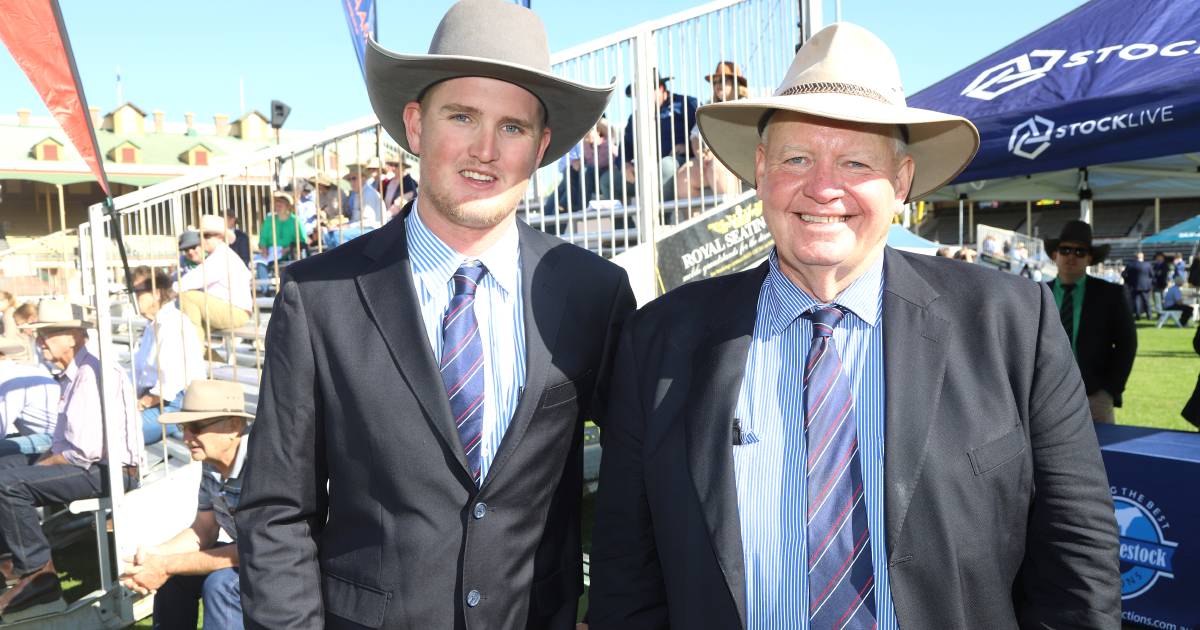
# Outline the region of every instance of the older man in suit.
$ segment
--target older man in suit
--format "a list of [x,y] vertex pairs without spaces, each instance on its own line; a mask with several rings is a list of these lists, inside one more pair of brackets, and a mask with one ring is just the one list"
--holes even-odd
[[639,311],[622,332],[603,435],[604,449],[592,553],[591,629],[658,628],[880,628],[1120,628],[1120,591],[1115,518],[1084,391],[1049,290],[1026,279],[951,260],[909,254],[885,248],[888,226],[903,202],[928,194],[959,173],[979,145],[975,128],[963,118],[906,107],[894,58],[883,42],[859,27],[841,22],[817,33],[799,52],[775,96],[709,105],[699,111],[700,128],[713,151],[734,173],[755,185],[776,246],[768,261],[754,270],[683,286]]
[[421,161],[419,196],[397,219],[330,252],[291,265],[282,285],[267,335],[267,360],[237,522],[246,625],[267,628],[573,628],[581,586],[580,526],[583,421],[600,399],[620,325],[634,305],[625,271],[595,255],[528,227],[514,216],[535,167],[555,162],[596,122],[612,90],[569,82],[551,73],[544,27],[530,10],[501,0],[465,0],[451,7],[439,26],[427,55],[398,55],[370,43],[365,64],[370,98],[384,128]]

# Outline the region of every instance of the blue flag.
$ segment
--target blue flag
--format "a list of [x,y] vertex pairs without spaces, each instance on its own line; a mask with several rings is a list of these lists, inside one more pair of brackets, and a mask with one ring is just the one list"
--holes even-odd
[[365,74],[364,60],[367,38],[378,40],[376,4],[374,0],[341,0],[345,13],[352,41],[361,71]]
[[1200,3],[1163,0],[1094,0],[959,72],[910,97],[909,105],[965,116],[978,126],[981,136],[980,152],[955,182],[1000,178],[1200,151]]

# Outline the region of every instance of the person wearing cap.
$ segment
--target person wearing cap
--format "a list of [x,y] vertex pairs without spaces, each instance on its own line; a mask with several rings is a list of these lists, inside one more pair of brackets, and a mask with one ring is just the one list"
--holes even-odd
[[44,453],[50,448],[58,418],[58,406],[61,387],[42,364],[18,361],[16,357],[25,358],[29,348],[26,338],[13,330],[11,335],[0,336],[0,436],[8,436],[0,439],[0,456],[18,453],[29,455]]
[[388,160],[385,165],[392,176],[384,181],[384,205],[389,211],[388,218],[395,216],[417,195],[417,183],[403,167],[403,162],[399,159],[394,160]]
[[748,79],[744,76],[736,63],[731,61],[720,61],[712,74],[705,76],[705,80],[711,84],[712,90],[712,103],[717,103],[735,100],[749,97]]
[[[658,110],[658,149],[660,160],[659,165],[664,195],[670,199],[674,190],[673,179],[677,169],[691,158],[689,139],[691,131],[696,125],[696,116],[698,101],[696,97],[672,93],[668,88],[669,76],[660,76],[655,68],[654,73],[656,86],[655,97]],[[636,182],[636,170],[634,166],[636,155],[634,113],[631,113],[625,127],[620,153],[623,161],[623,182]],[[626,87],[625,93],[627,97],[632,96],[632,84]]]
[[369,97],[385,131],[407,151],[420,157],[419,193],[400,215],[379,229],[288,267],[268,327],[264,371],[237,519],[243,608],[249,628],[574,628],[583,581],[580,531],[584,419],[598,417],[617,331],[635,303],[625,270],[582,248],[531,228],[515,216],[535,169],[555,162],[594,125],[610,98],[612,87],[580,84],[552,74],[545,28],[533,11],[504,0],[462,0],[447,10],[425,55],[393,53],[369,40],[364,64]]
[[179,295],[180,309],[204,336],[211,330],[230,330],[245,325],[249,320],[253,305],[251,290],[253,277],[248,268],[227,244],[225,219],[218,215],[203,215],[200,220],[201,246],[205,254],[202,262],[182,275],[173,288]]
[[383,201],[377,189],[376,178],[378,171],[377,159],[373,158],[365,164],[353,164],[348,167],[348,173],[342,178],[348,183],[350,190],[343,205],[345,222],[336,226],[325,234],[325,247],[332,248],[379,227],[383,221],[382,215]]
[[202,240],[199,232],[192,230],[186,230],[179,236],[178,241],[180,256],[179,263],[180,276],[193,269],[203,261],[205,254],[202,245]]
[[[38,345],[47,361],[61,371],[59,414],[49,451],[39,455],[13,454],[0,457],[0,552],[11,552],[13,586],[0,597],[0,616],[60,599],[62,591],[51,558],[51,550],[40,523],[37,508],[50,503],[60,504],[100,496],[107,483],[107,468],[111,463],[123,466],[126,490],[137,483],[142,450],[139,416],[131,403],[134,394],[124,371],[115,363],[102,366],[98,358],[86,349],[87,329],[94,325],[79,313],[80,309],[63,300],[47,299],[39,303],[37,323],[29,326],[36,331]],[[105,440],[105,433],[120,452],[110,453]],[[101,417],[101,396],[107,415]]]
[[1137,333],[1126,293],[1122,287],[1087,274],[1087,268],[1095,262],[1105,260],[1111,247],[1106,244],[1094,244],[1091,224],[1073,219],[1064,225],[1057,239],[1046,239],[1045,247],[1058,268],[1057,278],[1047,283],[1054,296],[1056,311],[1068,338],[1082,378],[1092,418],[1095,422],[1115,423],[1114,407],[1120,407],[1125,386],[1133,367],[1137,349]]
[[119,580],[123,586],[141,595],[154,593],[153,623],[155,628],[197,628],[198,602],[204,603],[203,627],[226,630],[244,627],[239,588],[237,533],[233,515],[237,511],[241,494],[242,476],[250,438],[249,431],[253,416],[246,412],[243,388],[236,382],[197,379],[188,386],[180,410],[164,413],[157,419],[163,424],[181,429],[193,460],[203,463],[197,499],[197,512],[192,524],[165,542],[151,547],[140,547],[134,556],[124,559],[129,564]]
[[592,630],[655,628],[725,629],[1066,628],[1119,630],[1122,618],[1117,527],[1088,403],[1051,292],[1043,285],[979,266],[886,248],[887,229],[904,204],[933,192],[960,173],[978,149],[978,131],[965,118],[906,106],[894,56],[882,41],[863,28],[842,21],[817,32],[801,47],[774,95],[708,105],[698,110],[700,130],[716,157],[756,190],[775,247],[763,264],[753,270],[683,285],[641,309],[623,328],[603,428],[604,443],[591,554],[590,623]]

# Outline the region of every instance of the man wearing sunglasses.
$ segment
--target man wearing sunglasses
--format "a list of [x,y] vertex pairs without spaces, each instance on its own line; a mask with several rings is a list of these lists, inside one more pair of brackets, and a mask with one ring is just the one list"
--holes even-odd
[[241,490],[241,475],[248,445],[248,429],[253,416],[245,411],[244,395],[240,385],[232,382],[197,379],[187,387],[181,411],[160,414],[159,423],[179,425],[193,460],[204,462],[194,522],[168,541],[150,548],[140,548],[134,557],[125,559],[129,566],[121,578],[122,585],[140,594],[156,593],[154,603],[154,628],[196,628],[199,600],[204,601],[204,628],[243,628],[238,569],[239,559],[236,544],[218,541],[222,535],[235,542],[237,536],[233,515],[238,506]]
[[1109,245],[1093,245],[1091,225],[1077,220],[1065,224],[1058,239],[1046,239],[1046,248],[1058,267],[1058,277],[1048,283],[1052,291],[1081,373],[1094,422],[1115,423],[1114,407],[1122,406],[1122,393],[1133,365],[1137,346],[1136,332],[1126,293],[1120,286],[1086,274],[1087,268],[1095,261],[1103,261],[1109,252]]

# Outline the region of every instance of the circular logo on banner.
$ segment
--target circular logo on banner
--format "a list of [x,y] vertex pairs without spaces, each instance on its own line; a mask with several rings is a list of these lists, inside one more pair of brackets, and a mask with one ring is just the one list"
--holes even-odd
[[1120,554],[1120,568],[1122,580],[1122,599],[1134,599],[1150,590],[1160,578],[1173,578],[1173,558],[1178,543],[1166,540],[1158,521],[1147,506],[1124,496],[1113,496],[1114,508],[1119,530]]

